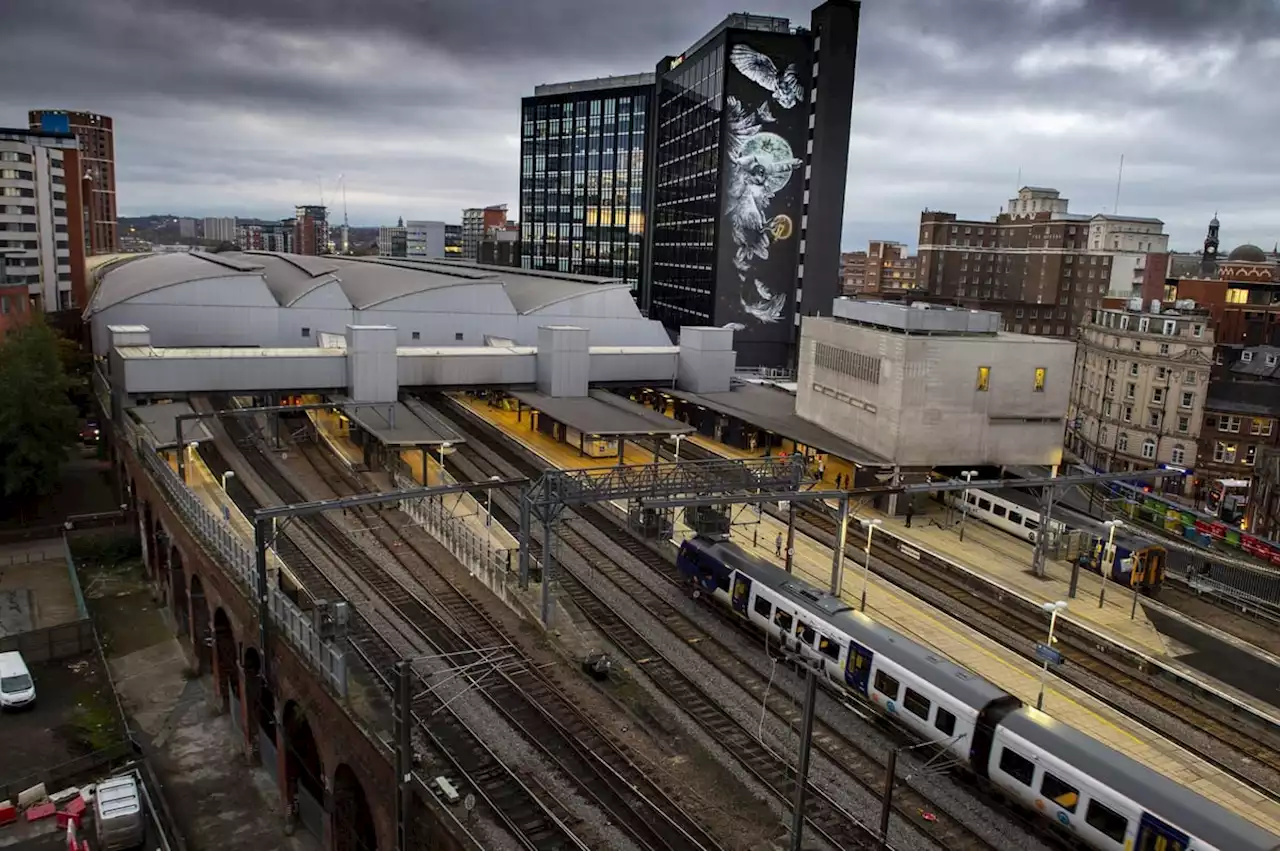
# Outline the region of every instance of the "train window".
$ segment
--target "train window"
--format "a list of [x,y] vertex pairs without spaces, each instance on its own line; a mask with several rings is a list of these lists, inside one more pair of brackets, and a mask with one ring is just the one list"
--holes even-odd
[[978,506],[980,510],[987,511],[991,511],[991,504],[989,500],[980,498],[978,501]]
[[1075,812],[1079,801],[1079,790],[1046,771],[1042,782],[1040,791],[1042,796],[1049,799],[1068,812]]
[[779,608],[775,611],[774,618],[774,624],[785,631],[789,631],[793,620],[791,614]]
[[899,694],[900,683],[893,677],[882,670],[877,672],[874,683],[875,689],[882,694],[891,699],[896,700]]
[[945,735],[950,736],[954,734],[956,720],[954,715],[946,709],[939,707],[936,714],[934,725],[939,731]]
[[913,714],[922,719],[927,720],[931,705],[930,701],[910,688],[906,688],[903,703],[904,707]]
[[806,643],[812,646],[814,643],[816,635],[814,628],[803,621],[798,621],[796,628],[796,635],[802,639]]
[[757,596],[754,605],[755,612],[767,620],[772,616],[772,603],[763,597]]
[[1089,803],[1085,819],[1087,824],[1112,839],[1118,843],[1123,841],[1127,832],[1128,823],[1126,818],[1098,801],[1094,800]]
[[1009,514],[1009,518],[1010,522],[1021,525],[1023,517],[1020,512],[1010,511]]
[[1034,764],[1029,760],[1006,746],[1002,751],[999,767],[1003,772],[1024,785],[1030,786],[1034,775]]
[[824,636],[820,636],[818,646],[819,652],[831,659],[837,659],[839,655],[840,649],[840,644]]
[[995,504],[992,508],[992,513],[997,517],[1002,518],[1006,516],[1006,509],[1003,505]]
[[1030,530],[1034,531],[1039,529],[1039,524],[1038,520],[1028,518],[1023,523],[1024,527]]

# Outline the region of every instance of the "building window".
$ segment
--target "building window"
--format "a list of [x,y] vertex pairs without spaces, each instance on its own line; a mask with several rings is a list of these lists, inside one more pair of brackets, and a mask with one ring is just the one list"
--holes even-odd
[[1190,392],[1182,392],[1180,407],[1185,409],[1189,409],[1193,407],[1194,397],[1194,393]]
[[1253,352],[1249,351],[1245,351],[1241,353],[1241,361],[1247,363],[1252,362],[1253,358]]
[[1046,368],[1040,367],[1035,369],[1034,388],[1034,392],[1044,392],[1046,375]]
[[1176,335],[1176,331],[1177,325],[1176,320],[1165,320],[1163,324],[1163,334],[1169,336]]
[[411,334],[411,339],[415,341],[420,340],[420,331],[412,331]]
[[1141,340],[1133,340],[1133,351],[1141,351]]
[[1178,416],[1178,431],[1182,433],[1187,433],[1189,430],[1189,417],[1185,416]]
[[1265,357],[1266,366],[1270,367],[1274,367],[1277,362],[1277,356],[1273,354],[1267,354]]
[[984,392],[989,390],[989,386],[990,366],[978,366],[977,391]]
[[1157,380],[1163,381],[1167,378],[1168,372],[1167,367],[1161,366],[1157,367],[1156,376]]
[[1192,332],[1193,336],[1198,338],[1202,337],[1203,331],[1203,326],[1200,324],[1193,324],[1192,328]]
[[1215,442],[1213,457],[1214,461],[1220,463],[1232,464],[1235,463],[1238,449],[1237,444],[1219,441]]
[[1024,308],[1017,308],[1015,311],[1015,318],[1023,318],[1024,314]]
[[1157,411],[1149,411],[1149,427],[1154,428],[1158,428],[1160,424],[1161,413]]
[[1245,453],[1244,463],[1251,466],[1255,463],[1257,447],[1256,445],[1249,445],[1246,449],[1246,455]]
[[1136,384],[1132,383],[1126,383],[1125,399],[1134,399],[1136,395]]
[[1142,457],[1149,460],[1155,458],[1156,452],[1156,440],[1149,438],[1144,441],[1142,449]]
[[1233,415],[1222,417],[1219,422],[1219,429],[1224,432],[1233,433],[1239,433],[1241,424],[1241,417]]
[[1127,405],[1123,407],[1123,419],[1126,423],[1132,422],[1132,413],[1133,411],[1132,406]]
[[1197,382],[1198,374],[1193,370],[1186,370],[1183,376],[1183,384],[1188,385],[1193,385]]
[[1141,317],[1139,321],[1139,326],[1138,330],[1142,333],[1147,333],[1149,330],[1149,318],[1145,317]]
[[1159,354],[1163,356],[1167,356],[1170,350],[1169,345],[1165,343],[1161,343],[1159,346]]
[[1164,400],[1164,388],[1153,388],[1152,400],[1153,404],[1163,404]]
[[1130,366],[1130,375],[1134,377],[1139,376],[1139,366],[1137,362],[1132,362]]
[[1117,451],[1124,452],[1128,452],[1128,435],[1124,432],[1120,432],[1117,439]]
[[1183,465],[1185,458],[1185,447],[1181,444],[1177,444],[1172,448],[1171,455],[1171,463],[1178,465]]
[[1271,436],[1273,425],[1273,420],[1269,419],[1254,419],[1251,425],[1251,434],[1266,436]]
[[455,341],[464,341],[464,336],[463,332],[455,332]]
[[310,327],[301,327],[301,336],[305,338],[310,337]]

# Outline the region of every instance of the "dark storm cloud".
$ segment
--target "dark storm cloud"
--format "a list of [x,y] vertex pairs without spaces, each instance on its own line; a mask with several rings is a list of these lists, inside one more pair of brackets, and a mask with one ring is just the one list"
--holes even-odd
[[[661,56],[681,52],[730,11],[785,15],[803,25],[817,0],[544,0],[522,3],[498,0],[7,0],[0,32],[0,78],[20,82],[0,89],[0,124],[21,124],[31,106],[60,106],[98,110],[116,118],[121,208],[130,213],[158,211],[284,215],[294,203],[316,201],[323,180],[329,201],[338,172],[346,175],[353,221],[372,224],[405,217],[457,219],[459,207],[506,201],[516,210],[518,103],[538,83],[650,70]],[[912,241],[920,209],[931,206],[977,217],[992,215],[1023,179],[1059,187],[1080,213],[1112,206],[1118,155],[1127,154],[1121,211],[1163,217],[1178,246],[1194,246],[1212,209],[1222,209],[1225,241],[1274,242],[1280,223],[1269,202],[1280,190],[1280,147],[1267,144],[1280,130],[1272,89],[1280,73],[1280,5],[1274,0],[864,0],[845,230],[849,248],[872,237]]]

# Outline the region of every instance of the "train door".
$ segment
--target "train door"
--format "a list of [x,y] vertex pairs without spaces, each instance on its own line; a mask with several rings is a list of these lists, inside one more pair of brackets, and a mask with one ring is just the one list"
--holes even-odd
[[873,652],[863,647],[855,641],[851,640],[849,644],[845,676],[847,684],[863,695],[867,695],[871,667],[874,656]]
[[734,578],[731,599],[733,609],[744,618],[748,616],[748,606],[752,584],[752,580],[741,573],[737,573]]
[[1140,821],[1137,836],[1135,851],[1187,851],[1190,840],[1188,835],[1174,828],[1148,813],[1144,813]]

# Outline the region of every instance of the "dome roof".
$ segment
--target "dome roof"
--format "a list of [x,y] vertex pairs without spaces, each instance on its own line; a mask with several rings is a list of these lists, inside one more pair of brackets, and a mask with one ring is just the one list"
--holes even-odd
[[1238,247],[1231,251],[1227,259],[1231,261],[1258,263],[1266,262],[1267,258],[1263,250],[1256,246],[1251,244],[1246,244]]

